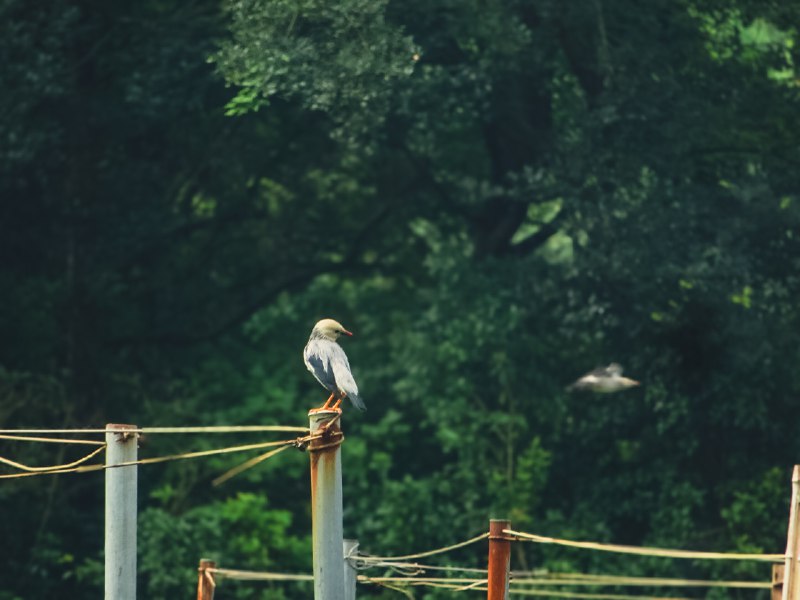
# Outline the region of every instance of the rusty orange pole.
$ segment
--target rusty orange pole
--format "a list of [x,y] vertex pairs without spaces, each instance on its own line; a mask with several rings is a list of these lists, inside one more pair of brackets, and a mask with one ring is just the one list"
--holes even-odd
[[506,600],[508,596],[509,584],[510,549],[512,539],[502,531],[510,528],[510,521],[491,519],[489,529],[488,583],[488,600]]
[[213,561],[205,559],[201,559],[199,564],[198,573],[197,600],[213,600],[215,589],[215,582],[212,575],[208,570],[216,568],[216,563]]
[[343,505],[342,490],[341,445],[344,438],[339,423],[340,412],[329,410],[309,411],[310,429],[311,433],[323,432],[321,437],[313,439],[308,446],[310,457],[311,479],[312,535],[314,590],[314,600],[342,600],[345,596],[344,558],[343,545]]

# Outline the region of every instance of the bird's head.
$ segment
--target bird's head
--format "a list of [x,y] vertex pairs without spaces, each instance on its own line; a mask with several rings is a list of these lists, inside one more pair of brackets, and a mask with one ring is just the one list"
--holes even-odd
[[625,389],[633,387],[640,386],[641,384],[639,381],[626,377],[621,376],[616,379],[621,387],[621,388]]
[[340,323],[332,319],[322,319],[316,323],[312,331],[312,337],[316,337],[326,339],[332,341],[336,341],[341,334],[349,336],[353,335],[350,331],[346,330]]

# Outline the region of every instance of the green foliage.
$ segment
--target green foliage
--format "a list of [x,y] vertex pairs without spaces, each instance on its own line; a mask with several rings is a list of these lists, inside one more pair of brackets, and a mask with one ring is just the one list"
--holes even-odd
[[[144,593],[151,597],[178,596],[196,584],[197,562],[201,556],[245,570],[269,570],[308,571],[310,567],[310,536],[306,533],[298,537],[291,534],[292,517],[289,511],[270,509],[266,497],[252,493],[239,493],[232,497],[193,508],[177,516],[161,508],[153,507],[142,512],[139,519],[140,551],[139,568],[145,581]],[[227,583],[220,592],[234,598],[283,598],[279,588],[258,591],[250,589],[225,590]]]

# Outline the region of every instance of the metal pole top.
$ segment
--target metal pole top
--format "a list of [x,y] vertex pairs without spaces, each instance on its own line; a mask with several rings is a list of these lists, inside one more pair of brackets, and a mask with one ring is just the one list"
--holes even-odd
[[317,410],[308,412],[311,433],[322,432],[322,436],[311,440],[308,447],[309,452],[318,452],[330,449],[334,449],[342,444],[344,436],[341,430],[341,413],[337,410]]
[[509,535],[504,533],[505,530],[510,528],[510,521],[505,519],[490,519],[489,535],[489,539],[502,540],[513,540]]

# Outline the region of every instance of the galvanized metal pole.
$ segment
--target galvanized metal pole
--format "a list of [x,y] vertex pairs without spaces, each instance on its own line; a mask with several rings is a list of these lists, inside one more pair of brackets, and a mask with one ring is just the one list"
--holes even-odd
[[114,467],[117,465],[137,460],[137,437],[135,425],[121,424],[106,424],[106,465],[110,468],[105,469],[105,600],[136,600],[137,509],[137,466]]
[[354,556],[359,544],[357,540],[345,539],[343,541],[344,567],[344,600],[356,600],[357,572],[347,557]]
[[504,600],[508,599],[509,583],[510,548],[511,538],[502,531],[510,528],[510,521],[491,519],[489,529],[488,583],[488,600]]
[[782,589],[782,600],[800,600],[798,589],[800,582],[797,565],[798,561],[798,539],[800,535],[800,527],[797,522],[800,517],[800,465],[795,465],[793,470],[792,483],[792,491],[785,557],[784,579]]
[[216,568],[216,562],[206,559],[201,559],[199,565],[198,573],[197,600],[213,600],[215,589],[215,582],[212,575],[207,570]]
[[341,445],[344,438],[339,425],[340,412],[336,411],[326,410],[309,412],[310,430],[312,434],[321,430],[325,433],[321,438],[312,440],[309,445],[311,469],[312,525],[314,592],[314,600],[340,600],[344,599],[343,536],[342,515],[343,511],[341,461]]

